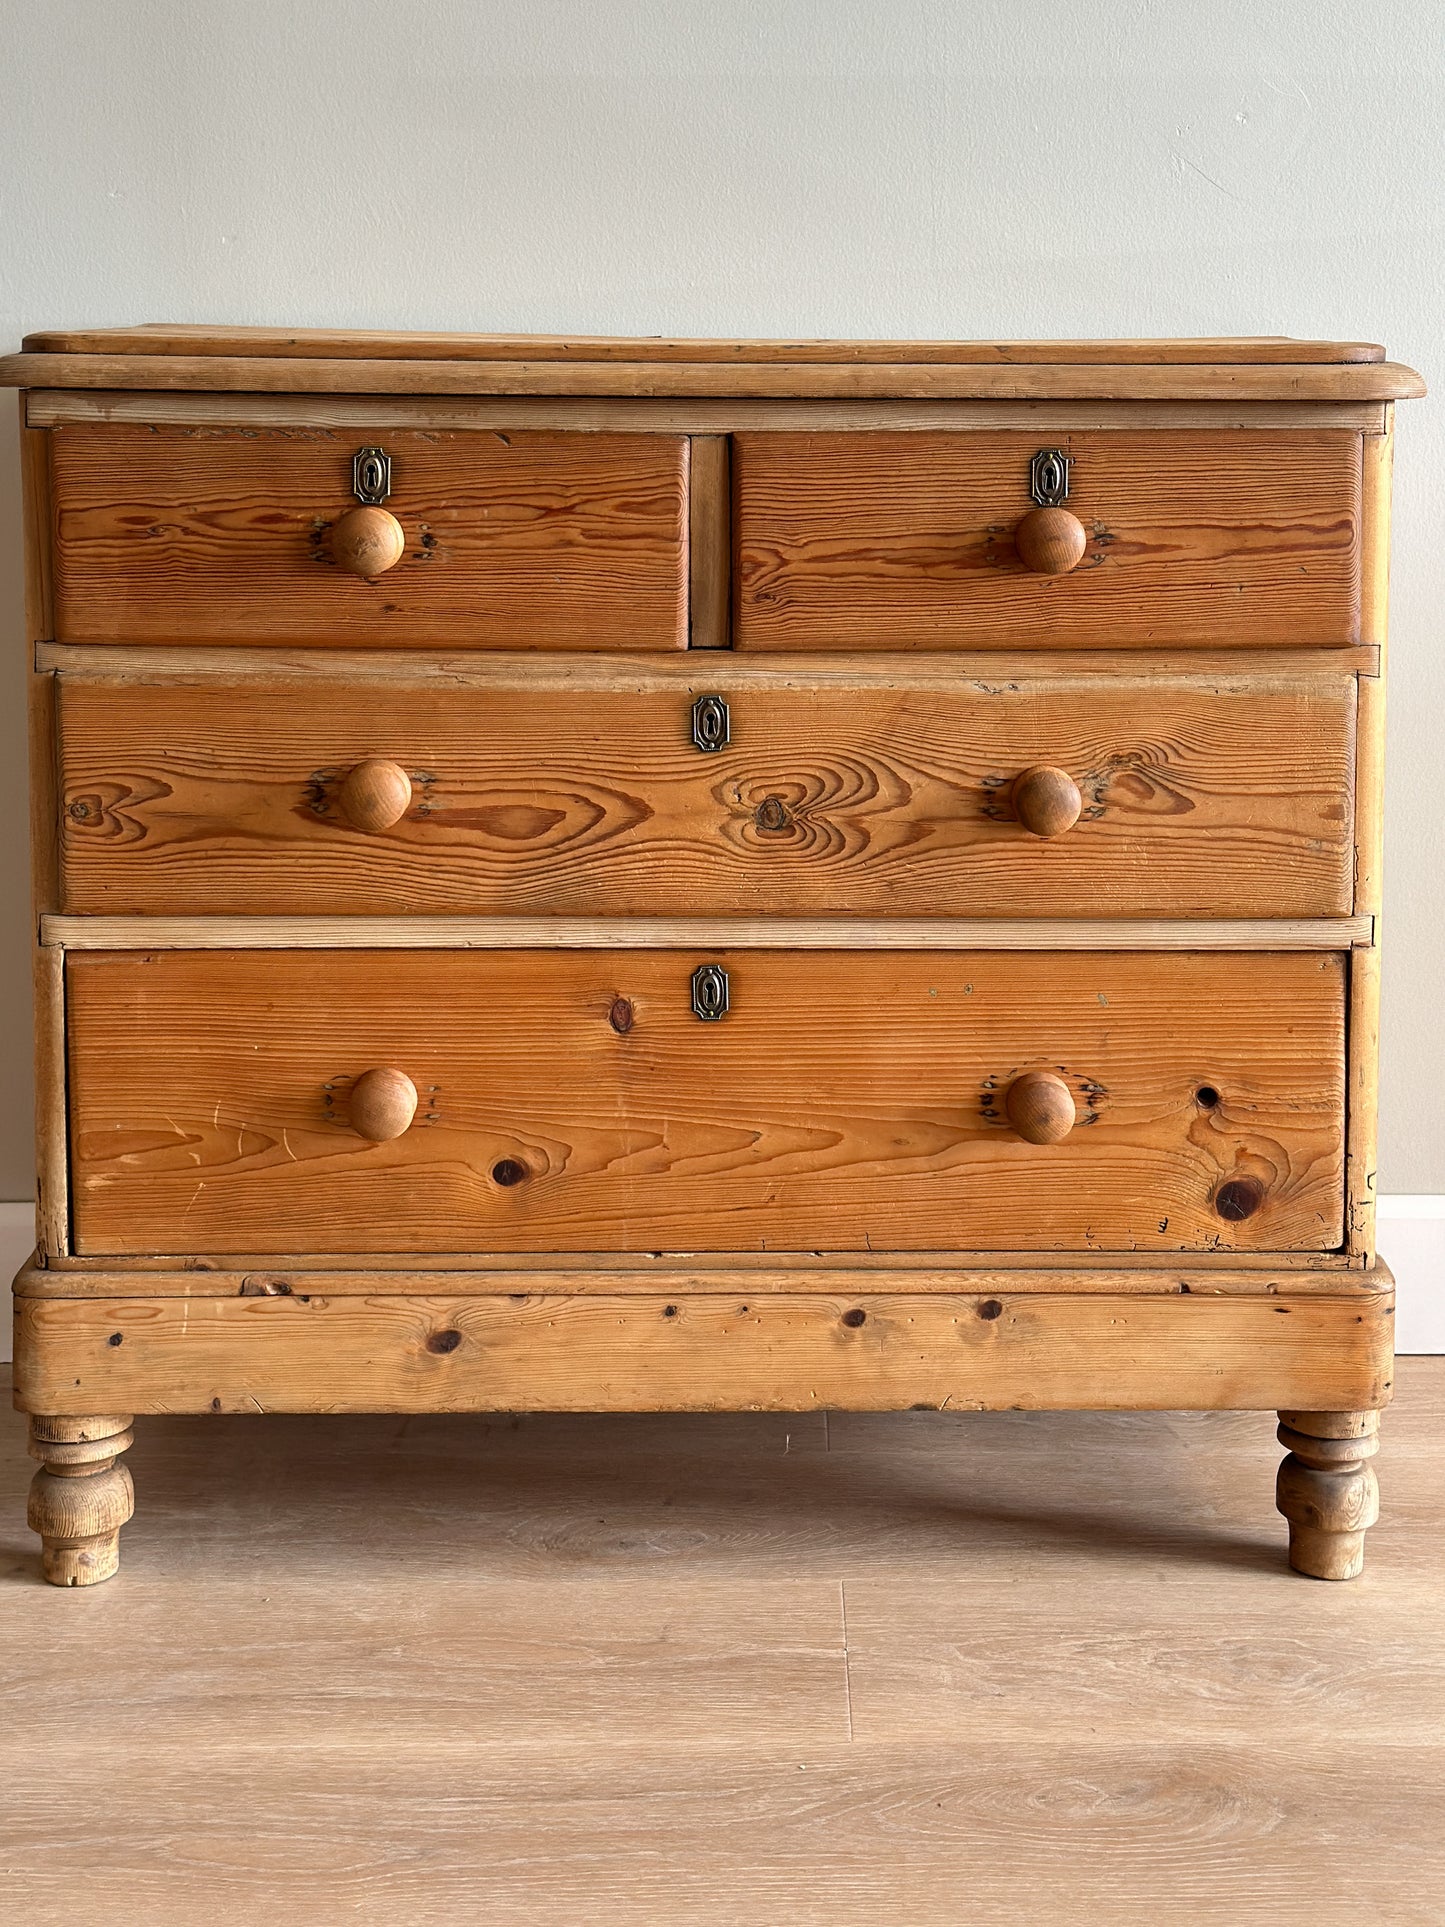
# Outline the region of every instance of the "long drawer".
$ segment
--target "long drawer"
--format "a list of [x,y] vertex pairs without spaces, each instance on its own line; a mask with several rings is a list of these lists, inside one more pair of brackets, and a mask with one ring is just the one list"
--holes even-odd
[[[434,432],[81,424],[51,431],[51,466],[55,505],[53,562],[56,633],[59,641],[662,650],[687,646],[686,547],[687,441],[677,436],[633,434]],[[371,444],[390,460],[390,490],[381,513],[394,521],[404,552],[375,577],[352,574],[337,559],[337,524],[357,511],[354,461]]]
[[932,688],[907,679],[872,684],[745,672],[714,656],[694,673],[626,673],[577,689],[556,678],[434,683],[59,682],[63,906],[72,913],[467,913],[1099,916],[1333,916],[1351,911],[1354,679],[1249,675],[1169,680],[1113,672]]
[[1341,1242],[1345,958],[1311,954],[742,952],[703,959],[675,952],[287,952],[74,953],[66,963],[74,1246],[81,1254],[661,1250],[1325,1250]]
[[735,644],[749,650],[1229,646],[1350,644],[1359,633],[1360,439],[1348,430],[1313,431],[1102,431],[1064,436],[1056,453],[1070,461],[1066,506],[1048,512],[1055,526],[1024,521],[1043,514],[1030,495],[1032,464],[1048,437],[1019,433],[739,434],[733,448],[737,551]]

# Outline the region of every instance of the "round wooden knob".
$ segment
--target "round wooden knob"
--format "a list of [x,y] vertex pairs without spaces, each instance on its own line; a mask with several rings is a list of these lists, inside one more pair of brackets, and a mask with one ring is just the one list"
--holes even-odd
[[1082,812],[1082,797],[1077,785],[1065,770],[1054,766],[1041,765],[1029,768],[1016,777],[1011,788],[1011,802],[1016,819],[1029,833],[1042,838],[1056,837],[1073,827]]
[[1071,1091],[1063,1079],[1052,1072],[1030,1071],[1016,1078],[1009,1087],[1005,1101],[1006,1114],[1014,1130],[1028,1142],[1039,1145],[1054,1144],[1066,1137],[1076,1122],[1076,1109]]
[[403,1072],[389,1068],[373,1068],[358,1076],[351,1089],[349,1107],[351,1127],[361,1136],[377,1143],[386,1142],[401,1136],[412,1124],[418,1105],[418,1093],[412,1080]]
[[378,832],[389,828],[402,819],[413,801],[412,779],[400,765],[385,759],[370,759],[357,765],[347,774],[338,791],[337,799],[340,810],[350,824],[363,831]]
[[335,562],[349,573],[368,579],[378,577],[401,560],[405,549],[405,536],[401,524],[388,510],[379,506],[359,506],[341,515],[331,530],[330,547]]
[[1031,572],[1052,576],[1064,574],[1074,569],[1082,559],[1087,547],[1087,534],[1080,520],[1061,506],[1033,509],[1021,519],[1015,530],[1015,544],[1020,563]]

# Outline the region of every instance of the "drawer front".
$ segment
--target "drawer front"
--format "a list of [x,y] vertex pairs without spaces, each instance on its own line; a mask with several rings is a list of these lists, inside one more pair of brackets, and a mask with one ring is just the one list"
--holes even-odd
[[1033,432],[739,435],[734,442],[737,562],[736,644],[758,650],[906,648],[1351,644],[1359,632],[1360,440],[1352,431],[1081,432],[1061,439],[1072,462],[1067,507],[1087,538],[1083,557],[1068,573],[1049,575],[1024,567],[1014,532],[1031,511],[1030,464],[1045,438]]
[[[686,646],[686,442],[680,437],[624,434],[350,431],[77,425],[52,430],[55,627],[60,641],[661,650]],[[353,490],[353,456],[371,442],[390,455],[392,485],[383,510],[399,524],[405,550],[395,564],[371,579],[347,571],[333,553],[335,525],[359,506]]]
[[[1352,909],[1351,776],[1355,685],[1351,678],[1230,677],[1165,683],[1124,673],[955,687],[758,685],[714,659],[704,681],[594,687],[213,684],[133,685],[60,680],[63,904],[71,913],[851,914],[885,916],[1340,915]],[[694,739],[695,702],[722,695],[728,743],[704,752]]]
[[[74,1233],[81,1254],[946,1249],[1028,1251],[1324,1250],[1341,1242],[1345,958],[1305,954],[743,952],[703,959],[679,952],[79,952],[67,961]],[[727,971],[726,1014],[719,1016],[718,979],[692,979],[703,962]]]

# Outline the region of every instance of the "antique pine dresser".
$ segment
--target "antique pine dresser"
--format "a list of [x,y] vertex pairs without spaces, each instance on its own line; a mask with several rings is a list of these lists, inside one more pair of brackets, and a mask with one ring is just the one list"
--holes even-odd
[[30,1507],[49,1580],[86,1585],[116,1570],[133,1414],[815,1408],[1278,1408],[1291,1563],[1324,1579],[1355,1575],[1377,1500],[1371,1458],[1392,1379],[1391,1282],[1373,1247],[1382,708],[1391,404],[1422,385],[1375,346],[1280,340],[976,344],[619,341],[155,327],[36,335],[0,371],[23,395],[32,681],[40,1185],[38,1253],[16,1281],[16,1392],[39,1464]]

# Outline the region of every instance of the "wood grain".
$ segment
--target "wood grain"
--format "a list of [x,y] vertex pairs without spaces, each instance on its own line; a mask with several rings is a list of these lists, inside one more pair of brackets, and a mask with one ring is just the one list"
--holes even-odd
[[1361,670],[1357,698],[1355,821],[1356,910],[1378,915],[1382,907],[1386,726],[1385,647],[1387,630],[1393,446],[1391,434],[1363,437],[1362,542],[1363,628],[1381,644],[1380,662],[1374,674]]
[[1391,515],[1393,486],[1393,406],[1386,406],[1386,418],[1379,431],[1362,436],[1361,574],[1362,590],[1362,635],[1383,646],[1388,626]]
[[40,1462],[28,1495],[27,1523],[42,1539],[42,1575],[52,1584],[65,1587],[91,1586],[111,1578],[119,1566],[119,1531],[134,1511],[134,1491],[129,1469],[116,1461],[133,1440],[128,1415],[59,1416],[52,1414],[32,1418],[30,1455]]
[[56,629],[60,640],[112,644],[119,641],[433,646],[661,650],[686,644],[686,449],[681,437],[387,433],[393,484],[388,506],[407,533],[405,560],[377,582],[354,578],[336,566],[325,543],[328,527],[351,506],[352,434],[319,430],[216,430],[154,425],[79,425],[53,430]]
[[32,966],[35,1085],[36,1178],[36,1247],[44,1260],[71,1253],[67,1073],[67,1045],[64,954],[54,948],[35,945]]
[[969,364],[1093,363],[1150,364],[1238,363],[1247,365],[1381,362],[1386,354],[1381,344],[1303,340],[1282,336],[999,342],[906,342],[879,340],[763,340],[525,335],[217,326],[205,324],[146,324],[135,327],[34,332],[24,338],[23,352],[341,358],[598,361],[771,362]]
[[27,645],[47,641],[54,635],[51,529],[50,435],[22,423],[19,436],[24,544],[24,607]]
[[730,647],[731,541],[730,446],[727,436],[697,434],[689,439],[689,644],[692,649],[724,649]]
[[[1359,677],[1356,736],[1355,909],[1374,916],[1376,946],[1383,898],[1386,690],[1384,675],[1387,620],[1392,479],[1392,435],[1363,438],[1362,543],[1363,627],[1383,645],[1379,675]],[[1348,1025],[1349,1087],[1347,1113],[1346,1204],[1348,1249],[1368,1260],[1376,1249],[1381,957],[1377,947],[1352,960]]]
[[1381,994],[1381,951],[1373,944],[1350,953],[1347,1028],[1346,1249],[1368,1262],[1376,1250],[1380,998]]
[[236,391],[258,393],[444,394],[701,397],[712,396],[937,399],[957,398],[1182,401],[1378,402],[1422,396],[1426,387],[1416,372],[1397,363],[1280,365],[1036,364],[954,366],[756,361],[742,364],[640,361],[586,362],[267,358],[184,355],[153,357],[32,353],[0,357],[0,387]]
[[[13,1522],[4,1563],[10,1694],[0,1738],[10,1906],[19,1920],[64,1920],[78,1887],[105,1892],[106,1915],[128,1927],[186,1927],[221,1906],[233,1920],[345,1917],[370,1927],[473,1921],[478,1891],[506,1927],[671,1927],[952,1927],[964,1902],[970,1921],[1051,1926],[1159,1927],[1161,1900],[1188,1927],[1230,1927],[1307,1910],[1314,1927],[1426,1927],[1445,1876],[1437,1814],[1445,1784],[1445,1682],[1434,1618],[1445,1574],[1438,1471],[1445,1444],[1445,1360],[1407,1359],[1385,1434],[1388,1500],[1361,1592],[1292,1581],[1268,1493],[1273,1417],[1250,1414],[577,1415],[512,1419],[150,1417],[130,1453],[143,1494],[121,1585],[57,1599],[16,1523],[28,1474],[23,1419],[0,1409],[0,1514]],[[56,1788],[84,1785],[84,1826]]]
[[1353,732],[1355,745],[1354,818],[1354,880],[1353,907],[1357,913],[1379,917],[1383,904],[1384,802],[1386,701],[1384,676],[1363,676],[1358,677],[1356,726]]
[[[1269,1644],[1225,1643],[1252,1668],[1249,1704],[1269,1709],[1248,1742],[1118,1739],[1128,1720],[1021,1744],[976,1729],[951,1740],[941,1716],[901,1743],[822,1742],[797,1723],[790,1739],[731,1740],[742,1707],[788,1716],[810,1651],[768,1665],[719,1600],[703,1634],[674,1650],[693,1598],[650,1640],[654,1617],[577,1588],[561,1653],[514,1608],[497,1628],[486,1593],[450,1586],[468,1641],[445,1643],[433,1609],[424,1616],[429,1732],[400,1739],[390,1709],[416,1688],[413,1643],[387,1639],[388,1614],[417,1625],[415,1567],[350,1610],[324,1665],[296,1622],[285,1626],[287,1660],[300,1645],[316,1686],[300,1704],[283,1699],[274,1623],[263,1647],[237,1600],[226,1605],[247,1635],[224,1652],[230,1728],[186,1759],[145,1730],[153,1703],[166,1708],[149,1637],[142,1709],[107,1709],[102,1748],[63,1735],[48,1751],[53,1777],[97,1780],[80,1838],[44,1775],[13,1776],[14,1837],[30,1846],[10,1894],[52,1921],[82,1872],[98,1888],[124,1857],[130,1910],[109,1915],[124,1927],[193,1927],[197,1914],[223,1906],[233,1918],[325,1917],[328,1908],[362,1927],[394,1927],[399,1918],[464,1927],[480,1888],[508,1927],[630,1927],[661,1920],[705,1927],[874,1927],[891,1914],[915,1927],[948,1927],[966,1891],[971,1921],[1006,1927],[1022,1889],[1037,1927],[1100,1919],[1115,1927],[1157,1927],[1160,1891],[1190,1927],[1236,1927],[1264,1908],[1283,1919],[1308,1895],[1314,1927],[1358,1927],[1363,1903],[1393,1927],[1436,1927],[1418,1901],[1445,1880],[1433,1811],[1441,1792],[1440,1750],[1431,1739],[1358,1741],[1344,1716],[1329,1723],[1329,1742],[1300,1741],[1256,1676],[1279,1671],[1308,1695],[1309,1659],[1277,1594]],[[544,1713],[541,1740],[459,1748],[455,1729],[482,1730],[493,1668],[504,1677],[513,1730],[522,1729],[523,1670]],[[644,1712],[684,1697],[724,1713],[720,1732],[700,1711],[692,1737],[627,1744]],[[558,1707],[546,1690],[568,1659],[585,1681],[575,1734],[551,1743]],[[1107,1642],[1133,1679],[1169,1641],[1163,1629]],[[258,1689],[267,1724],[308,1729],[280,1748],[259,1743]],[[1023,1641],[1009,1640],[1015,1670],[1041,1698]],[[197,1667],[185,1669],[188,1714],[206,1691]],[[1431,1678],[1424,1657],[1412,1652],[1411,1677]],[[587,1722],[581,1709],[599,1697],[608,1712]],[[359,1520],[357,1558],[375,1529]],[[1269,1583],[1263,1550],[1253,1580]]]
[[650,396],[420,396],[268,393],[31,388],[22,399],[26,420],[34,427],[101,421],[223,426],[344,428],[373,434],[377,429],[638,431],[706,436],[759,428],[786,432],[1029,428],[1043,435],[1102,428],[1233,429],[1336,428],[1383,433],[1391,402],[1267,400],[1181,401],[943,399],[927,401],[734,397],[662,398]]
[[1029,509],[1028,466],[1037,434],[831,436],[739,435],[734,442],[736,540],[735,641],[738,649],[1055,647],[1086,644],[1109,648],[1348,644],[1359,640],[1360,441],[1345,433],[1160,435],[1128,432],[1072,435],[1069,506],[1089,528],[1089,552],[1076,571],[1057,579],[1029,575],[1014,553],[1012,529]]
[[[39,941],[42,921],[61,905],[58,784],[57,677],[34,662],[27,678],[27,728],[30,787],[29,847],[30,861],[29,922],[34,1035],[36,1206],[37,1246],[43,1260],[69,1252],[63,965]],[[50,518],[49,435],[23,426],[19,437],[25,553],[25,638],[30,645],[50,637],[53,625]]]
[[[1341,1243],[1344,973],[1339,955],[713,953],[732,976],[732,1012],[722,1023],[698,1023],[687,990],[698,952],[76,953],[69,958],[73,1204],[77,1252],[364,1250],[831,1249],[1330,1249]],[[1017,1140],[1004,1121],[998,1093],[1015,1073],[1040,1066],[1063,1070],[1089,1123],[1045,1151]],[[425,1100],[414,1127],[394,1143],[367,1146],[342,1121],[351,1079],[377,1063],[405,1071]],[[634,1021],[621,1033],[609,1018],[622,997]]]
[[134,1411],[565,1411],[977,1409],[1243,1409],[1296,1405],[1373,1408],[1389,1401],[1393,1297],[1076,1296],[962,1297],[887,1293],[846,1299],[697,1296],[675,1303],[654,1297],[325,1298],[300,1296],[16,1301],[15,1397],[20,1409],[56,1414],[104,1404]]
[[[685,914],[703,903],[714,916],[1114,916],[1333,917],[1351,912],[1354,679],[1160,684],[1127,674],[934,690],[794,686],[729,692],[732,744],[704,755],[689,736],[692,696],[709,684],[703,664],[687,687],[639,691],[622,675],[611,689],[555,690],[358,685],[318,688],[211,681],[173,686],[60,680],[63,911],[76,914]],[[1060,764],[1083,794],[1084,818],[1055,841],[1027,833],[1010,798],[1016,776],[1038,763]],[[405,774],[390,827],[357,829],[347,795],[355,770],[375,766]]]
[[1291,1568],[1313,1578],[1336,1582],[1357,1578],[1365,1567],[1365,1535],[1379,1516],[1379,1491],[1372,1460],[1378,1451],[1379,1414],[1374,1411],[1281,1411],[1277,1439],[1288,1451],[1277,1475],[1277,1508],[1289,1521],[1289,1557]]

